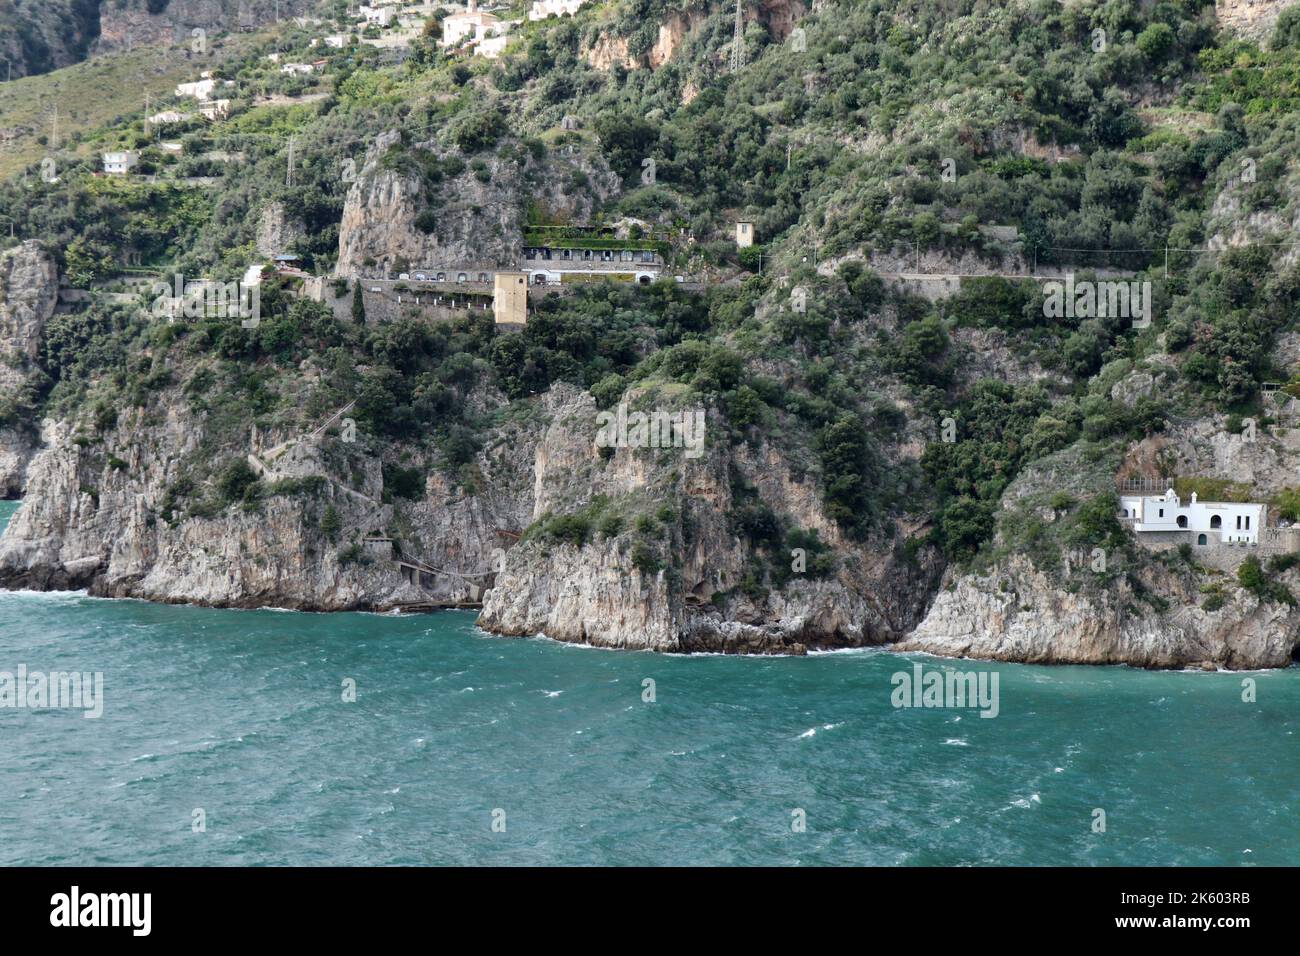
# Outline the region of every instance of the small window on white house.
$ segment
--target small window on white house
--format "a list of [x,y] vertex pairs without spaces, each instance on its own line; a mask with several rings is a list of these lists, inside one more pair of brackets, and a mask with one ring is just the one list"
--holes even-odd
[[1162,508],[1160,509],[1159,510],[1159,517],[1164,517],[1164,509]]
[[1236,517],[1236,529],[1239,530],[1242,528],[1242,518],[1239,514]]
[[1246,530],[1250,530],[1250,516],[1246,515],[1245,518],[1245,524],[1244,526]]

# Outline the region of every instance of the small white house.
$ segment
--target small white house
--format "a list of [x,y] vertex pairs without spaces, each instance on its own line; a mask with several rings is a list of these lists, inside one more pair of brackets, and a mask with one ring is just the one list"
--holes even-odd
[[1260,503],[1200,502],[1194,492],[1185,506],[1175,491],[1169,488],[1163,496],[1122,496],[1120,500],[1120,518],[1128,524],[1139,537],[1144,533],[1189,531],[1194,545],[1204,546],[1214,543],[1239,543],[1256,544],[1266,519],[1266,505]]
[[495,15],[478,11],[477,0],[469,0],[467,8],[464,12],[449,14],[443,21],[443,46],[455,45],[467,38],[475,42],[482,41],[496,31],[499,20]]
[[139,162],[139,153],[135,151],[105,152],[102,157],[104,173],[111,175],[126,175]]
[[207,101],[215,87],[215,80],[209,79],[205,79],[197,81],[179,84],[175,90],[175,97],[192,97],[201,101]]
[[750,221],[738,221],[736,224],[736,244],[738,248],[743,248],[752,247],[754,240],[754,234],[753,223]]
[[286,63],[280,67],[280,73],[288,75],[309,74],[314,72],[315,68],[313,64],[307,63]]
[[360,16],[368,23],[382,27],[389,27],[396,13],[396,8],[392,6],[371,7],[362,5],[359,9]]
[[199,81],[179,84],[175,90],[175,97],[192,97],[201,102],[205,102],[211,99],[213,93],[218,87],[229,88],[235,86],[234,81],[230,80],[219,81],[211,76],[208,70]]
[[182,123],[188,120],[189,116],[178,111],[172,110],[165,110],[148,117],[148,122],[154,125],[170,125]]

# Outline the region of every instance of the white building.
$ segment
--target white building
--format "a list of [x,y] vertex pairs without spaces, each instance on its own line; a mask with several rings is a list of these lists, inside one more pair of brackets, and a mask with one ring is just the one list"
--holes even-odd
[[126,175],[139,162],[139,153],[134,151],[105,152],[102,157],[104,173],[112,175]]
[[754,236],[753,223],[750,221],[738,221],[736,224],[736,244],[738,248],[746,248],[753,246]]
[[466,11],[448,15],[443,21],[443,46],[456,45],[467,38],[473,42],[480,42],[497,31],[499,20],[495,15],[478,11],[477,0],[469,0]]
[[362,5],[359,9],[360,16],[368,23],[382,27],[389,27],[396,13],[396,8],[392,6],[371,7]]
[[591,249],[566,245],[563,240],[557,240],[554,246],[524,247],[523,252],[522,271],[526,272],[532,285],[558,285],[566,282],[599,280],[605,278],[634,282],[645,286],[658,279],[664,267],[663,259],[654,250],[633,248],[613,249]]
[[506,32],[498,32],[482,39],[475,44],[475,52],[482,57],[489,59],[497,59],[505,49],[510,39]]
[[1122,496],[1120,500],[1120,518],[1139,535],[1152,532],[1189,532],[1193,544],[1203,546],[1214,543],[1257,543],[1266,519],[1266,505],[1259,503],[1199,502],[1194,492],[1186,505],[1182,504],[1176,492],[1171,488],[1162,496]]
[[315,68],[313,64],[303,63],[287,63],[280,67],[280,73],[288,75],[303,74],[309,74],[314,72]]
[[[328,48],[341,49],[346,46],[349,40],[348,36],[344,34],[336,34],[323,37],[323,42]],[[321,38],[313,38],[308,45],[315,48],[321,42]]]
[[219,81],[208,74],[198,81],[179,84],[175,90],[175,97],[192,97],[202,102],[208,101],[214,91],[219,85],[223,87],[234,87],[234,81],[229,80]]
[[550,16],[574,15],[588,0],[535,0],[528,14],[528,20],[533,21],[544,19]]

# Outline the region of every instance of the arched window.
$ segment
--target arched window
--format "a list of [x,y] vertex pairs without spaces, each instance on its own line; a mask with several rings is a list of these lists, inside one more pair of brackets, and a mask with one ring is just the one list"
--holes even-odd
[[467,274],[463,272],[458,273],[457,280],[458,283],[464,283],[467,279]]
[[1213,529],[1217,529],[1221,528],[1222,524],[1221,516],[1216,514],[1211,517],[1210,526]]
[[478,281],[481,283],[485,283],[489,281],[488,275],[485,273],[480,273]]
[[1197,544],[1200,546],[1205,546],[1207,543],[1207,538],[1206,534],[1202,533],[1198,535]]
[[1177,524],[1179,528],[1186,528],[1188,525],[1188,520],[1186,515],[1179,515],[1177,518]]

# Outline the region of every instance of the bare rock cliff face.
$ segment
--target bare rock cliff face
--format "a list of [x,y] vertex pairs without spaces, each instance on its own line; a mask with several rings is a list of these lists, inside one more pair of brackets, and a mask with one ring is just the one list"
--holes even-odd
[[[0,255],[0,413],[4,411],[6,399],[16,398],[33,372],[42,333],[57,304],[58,294],[57,268],[53,258],[36,242],[30,241]],[[14,424],[4,425],[4,415],[0,414],[0,498],[20,495],[24,485],[27,465],[36,448],[35,437]]]
[[1152,572],[1150,585],[1179,608],[1164,615],[1147,608],[1127,585],[1098,592],[1064,590],[1025,559],[1017,556],[987,575],[956,575],[936,598],[926,618],[914,632],[895,646],[900,650],[926,652],[943,656],[1044,664],[1122,664],[1158,668],[1195,667],[1246,669],[1287,666],[1300,637],[1300,617],[1281,604],[1263,603],[1240,588],[1220,610],[1209,612],[1195,606],[1200,597],[1195,587],[1171,575]]
[[[784,456],[768,445],[755,452],[706,440],[704,454],[691,459],[679,449],[616,448],[607,460],[596,445],[597,409],[589,394],[557,386],[547,399],[549,424],[535,449],[534,517],[577,512],[601,494],[611,501],[667,503],[672,517],[655,525],[657,568],[634,560],[637,545],[626,527],[612,535],[598,533],[582,544],[527,539],[506,553],[504,567],[485,599],[479,626],[492,632],[514,635],[544,634],[555,639],[611,647],[679,652],[802,653],[811,648],[880,645],[913,627],[920,616],[940,570],[933,557],[912,565],[885,542],[847,543],[822,511],[818,489],[812,482],[796,481]],[[797,573],[784,589],[752,597],[736,589],[763,561],[730,530],[728,515],[734,505],[729,459],[765,501],[800,528],[817,530],[841,560],[835,574],[807,581]]]
[[283,20],[313,13],[317,5],[311,0],[234,0],[168,0],[164,3],[147,0],[101,0],[99,50],[104,51],[148,44],[190,42],[193,38],[192,30],[203,30],[210,37],[222,32],[237,32],[243,28],[254,28],[276,22],[277,15]]
[[[1287,666],[1300,640],[1300,615],[1284,603],[1262,600],[1238,585],[1233,562],[1215,571],[1209,554],[1160,561],[1136,542],[1128,552],[1108,546],[1104,552],[1122,573],[1097,576],[1087,566],[1095,540],[1074,550],[1057,540],[1060,562],[1053,569],[1037,565],[1023,538],[1004,539],[1006,518],[1020,512],[1014,524],[1025,525],[1025,515],[1036,515],[1049,526],[1059,520],[1056,508],[1045,505],[1057,492],[1079,502],[1112,488],[1116,462],[1108,458],[1091,461],[1075,446],[1036,462],[1010,484],[1002,496],[1000,522],[990,564],[971,571],[950,568],[923,621],[895,647],[945,656],[1034,663],[1121,664],[1157,668],[1188,667],[1246,669]],[[1121,473],[1131,473],[1133,462],[1146,456],[1149,440],[1127,451]],[[1285,571],[1278,580],[1289,587],[1298,579],[1294,571]],[[1238,563],[1246,552],[1231,555]],[[1040,538],[1050,533],[1040,526]]]
[[[169,491],[189,474],[191,463],[203,457],[204,419],[189,412],[180,396],[170,396],[162,421],[137,408],[123,414],[116,427],[94,443],[75,442],[71,423],[46,423],[45,450],[33,460],[27,494],[0,541],[0,586],[45,589],[87,588],[97,595],[237,607],[273,606],[309,610],[372,608],[407,602],[451,602],[469,600],[470,579],[450,575],[409,582],[393,559],[398,544],[407,558],[445,569],[469,572],[490,567],[501,541],[497,530],[515,528],[527,511],[531,485],[502,448],[484,452],[476,465],[492,491],[477,496],[458,493],[435,475],[419,502],[403,503],[400,519],[385,498],[378,455],[348,448],[329,435],[293,444],[263,477],[269,491],[253,506],[235,504],[197,515],[169,507]],[[342,531],[330,539],[321,527],[328,507],[337,513]],[[302,432],[297,428],[262,437],[258,452]],[[314,482],[313,491],[276,490],[276,483]],[[367,537],[383,538],[396,523],[401,529],[400,542],[366,542]],[[528,441],[506,429],[501,436],[503,447]],[[361,552],[345,557],[353,545]]]
[[1220,26],[1240,36],[1260,41],[1270,37],[1282,11],[1293,4],[1295,0],[1215,0],[1215,15]]
[[[554,213],[577,222],[587,220],[594,200],[604,199],[617,189],[617,180],[602,163],[594,166],[581,154],[550,153],[541,160],[528,159],[524,167],[496,156],[481,157],[485,167],[477,176],[471,167],[436,184],[424,182],[412,163],[394,162],[391,157],[403,149],[397,130],[378,136],[346,197],[340,228],[337,275],[381,276],[394,272],[394,265],[405,261],[411,269],[516,268],[519,263],[524,210],[528,199],[537,199]],[[436,146],[429,144],[410,148],[411,158],[436,157]],[[568,177],[580,172],[585,178],[584,187],[575,190]],[[416,225],[422,212],[432,217],[432,224]]]

